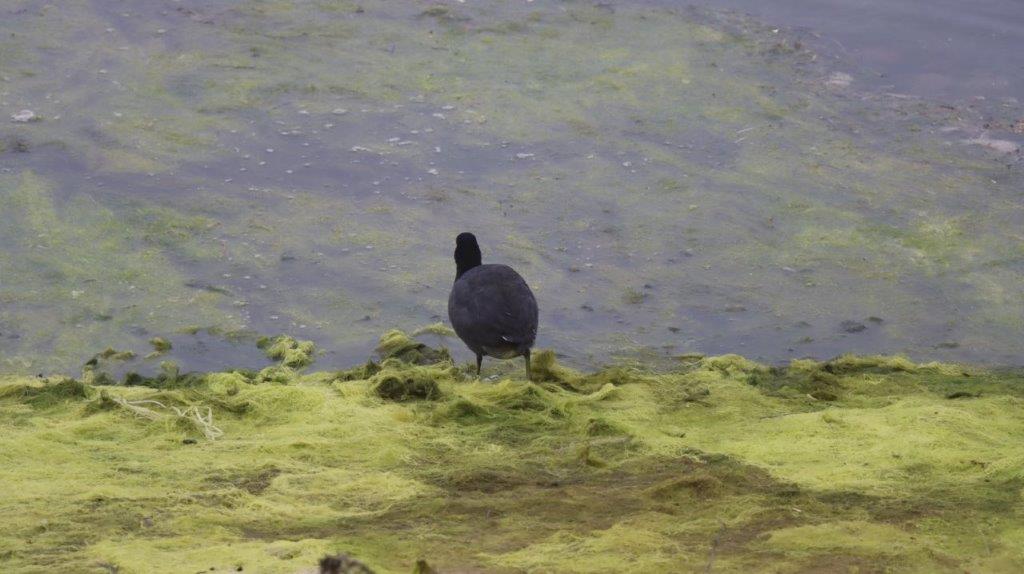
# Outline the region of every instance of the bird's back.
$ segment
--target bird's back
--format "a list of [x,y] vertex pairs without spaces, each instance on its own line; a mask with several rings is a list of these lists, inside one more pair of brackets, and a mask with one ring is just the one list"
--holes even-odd
[[473,352],[499,357],[511,357],[521,354],[533,346],[536,336],[538,321],[538,307],[532,291],[521,276],[509,266],[497,264],[487,264],[472,268],[457,279],[450,294],[448,308],[450,321],[457,334]]

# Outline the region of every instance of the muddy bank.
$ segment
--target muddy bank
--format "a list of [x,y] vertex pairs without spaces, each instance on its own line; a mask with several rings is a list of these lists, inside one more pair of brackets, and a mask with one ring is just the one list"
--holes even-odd
[[679,356],[673,369],[658,372],[622,365],[587,374],[559,365],[550,352],[538,353],[533,384],[500,363],[480,382],[441,351],[394,331],[382,338],[378,357],[343,371],[301,369],[317,351],[302,341],[285,337],[265,340],[262,349],[277,362],[264,369],[185,374],[168,362],[158,375],[99,379],[107,353],[77,377],[0,378],[0,481],[4,486],[0,563],[5,571],[40,572],[75,564],[83,571],[152,572],[244,571],[290,573],[309,570],[324,553],[345,552],[380,572],[410,572],[421,558],[439,571],[663,572],[776,570],[1017,571],[1024,567],[1021,490],[1024,485],[1024,374],[943,363],[918,364],[901,357],[847,356],[824,362],[800,360],[774,368],[736,356]]

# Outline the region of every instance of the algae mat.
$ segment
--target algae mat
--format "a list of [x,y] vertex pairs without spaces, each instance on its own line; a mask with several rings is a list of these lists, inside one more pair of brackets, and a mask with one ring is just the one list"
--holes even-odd
[[156,378],[133,378],[134,386],[88,384],[92,378],[6,378],[0,381],[0,523],[0,570],[7,572],[307,572],[324,552],[346,551],[381,572],[408,572],[422,558],[441,572],[724,572],[777,571],[1017,572],[1024,563],[1024,375],[943,364],[915,364],[901,358],[845,356],[828,362],[798,361],[773,369],[735,356],[697,358],[663,374],[618,367],[587,375],[557,365],[549,351],[538,355],[534,383],[506,378],[487,383],[468,376],[446,356],[393,331],[380,346],[385,358],[351,370],[302,373],[284,365],[303,344],[282,338],[273,345],[282,362],[263,370],[181,375],[172,367]]

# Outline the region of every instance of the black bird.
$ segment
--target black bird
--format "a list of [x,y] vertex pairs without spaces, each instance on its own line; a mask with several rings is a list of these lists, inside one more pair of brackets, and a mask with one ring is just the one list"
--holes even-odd
[[536,337],[538,322],[538,308],[535,297],[524,279],[509,266],[498,264],[481,264],[481,252],[475,236],[470,232],[457,235],[454,256],[457,272],[448,303],[449,318],[457,335],[476,355],[478,377],[484,355],[505,359],[521,356],[525,357],[527,377],[531,378],[530,353]]

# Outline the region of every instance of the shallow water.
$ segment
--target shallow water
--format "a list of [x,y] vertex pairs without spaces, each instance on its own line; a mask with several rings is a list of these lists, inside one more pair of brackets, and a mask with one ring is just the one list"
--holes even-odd
[[995,99],[1024,97],[1024,20],[1024,7],[1015,0],[982,0],[973,2],[909,0],[818,0],[811,2],[795,0],[702,0],[694,3],[703,6],[732,9],[748,13],[772,25],[800,29],[817,36],[823,48],[840,62],[855,69],[860,82],[873,88],[951,101],[979,97]]
[[[168,356],[186,369],[260,365],[254,334],[287,332],[317,342],[326,352],[320,366],[348,365],[365,358],[382,330],[445,321],[454,235],[472,229],[481,239],[485,260],[511,263],[532,283],[542,307],[540,345],[554,348],[571,363],[589,366],[620,358],[659,362],[687,352],[737,352],[767,361],[850,352],[909,353],[913,358],[1024,364],[1024,246],[1020,155],[964,143],[970,139],[1020,141],[1013,127],[1024,111],[1009,99],[947,104],[859,86],[855,62],[838,60],[808,34],[702,9],[577,2],[407,4],[364,2],[69,2],[59,7],[25,0],[4,5],[0,22],[0,195],[0,371],[72,370],[107,345],[145,354],[149,337],[164,336],[175,344]],[[6,117],[31,108],[42,121],[15,124]]]

